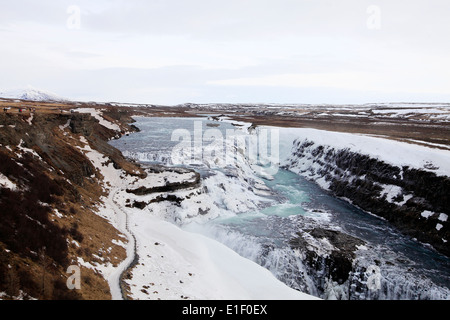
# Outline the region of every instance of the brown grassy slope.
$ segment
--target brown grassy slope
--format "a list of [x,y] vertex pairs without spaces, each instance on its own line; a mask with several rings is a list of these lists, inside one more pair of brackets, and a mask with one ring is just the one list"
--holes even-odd
[[[82,290],[68,290],[65,282],[69,274],[65,272],[68,265],[77,264],[81,259],[92,264],[99,263],[111,263],[115,265],[125,258],[125,250],[122,246],[114,244],[113,240],[127,242],[109,222],[95,214],[100,198],[105,193],[101,187],[102,178],[79,148],[81,134],[88,140],[92,148],[99,149],[117,166],[131,173],[140,172],[140,168],[126,161],[119,152],[107,144],[105,140],[117,134],[102,127],[91,116],[62,129],[69,119],[76,120],[80,115],[60,112],[60,106],[34,103],[37,109],[32,119],[28,113],[0,113],[0,155],[4,161],[0,168],[0,172],[17,185],[16,191],[0,187],[0,213],[2,220],[0,230],[0,292],[6,292],[9,298],[16,297],[22,292],[22,298],[31,297],[41,299],[110,299],[109,286],[99,271],[81,267]],[[20,150],[19,146],[34,150],[39,156]]]

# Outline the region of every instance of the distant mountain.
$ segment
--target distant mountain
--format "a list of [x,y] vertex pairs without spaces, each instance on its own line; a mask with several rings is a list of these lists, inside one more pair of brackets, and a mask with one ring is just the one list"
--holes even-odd
[[68,99],[59,96],[55,94],[50,92],[37,89],[30,86],[29,87],[20,89],[14,89],[10,90],[0,91],[0,97],[4,98],[15,99],[35,101],[68,101]]

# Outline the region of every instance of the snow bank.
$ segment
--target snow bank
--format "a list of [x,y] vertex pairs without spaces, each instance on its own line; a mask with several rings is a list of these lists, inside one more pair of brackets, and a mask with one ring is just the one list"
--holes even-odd
[[[23,146],[24,141],[21,138],[19,145],[16,147],[23,152],[30,153],[32,154],[41,160],[43,159],[32,149],[28,148],[27,148]],[[21,155],[17,155],[20,157],[21,157]]]
[[357,134],[336,132],[305,128],[279,128],[280,132],[280,152],[281,160],[285,159],[290,156],[293,141],[297,139],[313,141],[316,145],[329,146],[338,149],[348,149],[353,152],[367,155],[371,157],[399,167],[406,166],[427,171],[433,172],[438,175],[450,176],[450,151],[401,142],[383,138]]
[[0,173],[0,186],[4,188],[8,188],[13,191],[17,190],[17,185],[13,182],[7,177]]
[[79,108],[77,109],[72,109],[76,112],[83,113],[87,113],[91,114],[91,116],[97,119],[101,125],[109,129],[115,130],[116,131],[120,131],[120,127],[115,123],[106,120],[102,115],[102,111],[94,108]]
[[316,298],[292,289],[275,278],[268,270],[249,260],[242,257],[227,247],[213,240],[202,235],[185,231],[170,223],[154,218],[143,212],[134,211],[132,218],[133,230],[138,240],[139,265],[133,270],[133,277],[130,283],[133,299],[231,299],[235,300],[250,299],[264,300],[289,299],[303,300]]

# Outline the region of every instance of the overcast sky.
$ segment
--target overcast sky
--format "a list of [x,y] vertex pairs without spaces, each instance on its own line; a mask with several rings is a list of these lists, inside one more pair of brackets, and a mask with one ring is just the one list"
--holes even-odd
[[220,102],[289,103],[350,103],[415,101],[420,102],[450,102],[450,1],[446,0],[145,0],[97,0],[93,1],[61,0],[0,0],[0,89],[33,86],[75,100],[113,101],[164,104]]

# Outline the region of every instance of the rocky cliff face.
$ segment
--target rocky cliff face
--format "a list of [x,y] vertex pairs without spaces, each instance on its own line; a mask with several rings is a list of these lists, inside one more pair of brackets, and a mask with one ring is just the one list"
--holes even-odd
[[[97,208],[105,191],[102,185],[103,177],[83,150],[86,145],[102,154],[105,162],[113,163],[115,168],[121,168],[128,174],[138,176],[145,175],[139,167],[125,160],[119,151],[109,145],[107,140],[134,129],[121,122],[122,132],[117,132],[100,125],[98,120],[88,114],[49,112],[40,112],[38,107],[38,113],[0,114],[0,220],[0,292],[2,298],[73,299],[110,299],[109,285],[96,267],[86,268],[82,266],[116,265],[126,256],[123,246],[123,236],[107,221],[96,214]],[[82,290],[68,290],[66,280],[71,274],[67,273],[67,267],[72,264],[82,265],[81,276]]]
[[431,244],[435,249],[450,257],[450,247],[448,243],[450,236],[450,230],[448,220],[450,213],[450,178],[446,176],[439,176],[429,170],[396,166],[368,156],[345,149],[337,149],[323,145],[318,145],[306,139],[295,141],[292,154],[286,163],[286,168],[317,182],[336,196],[347,199],[357,206],[364,210],[386,219],[403,232],[423,242]]
[[[289,243],[292,249],[297,250],[303,254],[303,260],[309,274],[319,275],[315,277],[318,292],[322,297],[325,293],[328,282],[335,282],[339,285],[350,284],[349,278],[355,273],[354,261],[358,247],[367,244],[362,240],[337,230],[333,230],[317,227],[310,230],[306,230],[297,233],[297,237],[290,240]],[[359,277],[358,281],[363,282],[363,278]]]

